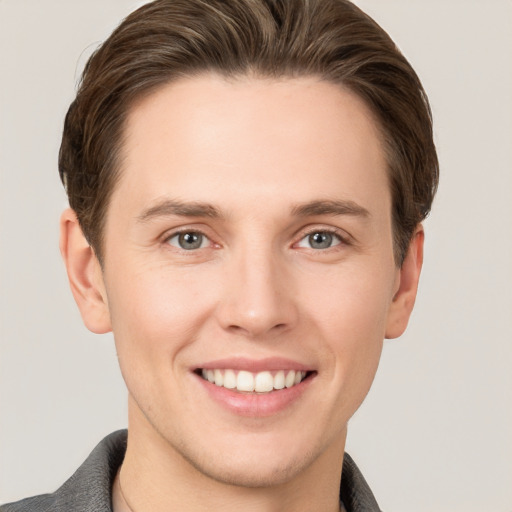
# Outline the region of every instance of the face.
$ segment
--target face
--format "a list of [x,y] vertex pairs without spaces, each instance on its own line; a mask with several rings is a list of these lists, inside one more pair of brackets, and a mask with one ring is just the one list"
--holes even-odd
[[376,124],[362,100],[338,86],[311,78],[276,81],[242,78],[229,82],[212,74],[171,83],[134,105],[126,125],[121,176],[112,195],[105,227],[104,263],[98,287],[103,316],[97,321],[82,307],[83,317],[93,330],[113,329],[122,372],[130,394],[130,430],[149,441],[159,438],[168,457],[184,459],[198,471],[217,480],[251,486],[284,481],[342,454],[347,422],[366,396],[377,368],[386,331],[400,328],[399,297],[403,270],[396,267],[393,257],[390,196],[383,149]]

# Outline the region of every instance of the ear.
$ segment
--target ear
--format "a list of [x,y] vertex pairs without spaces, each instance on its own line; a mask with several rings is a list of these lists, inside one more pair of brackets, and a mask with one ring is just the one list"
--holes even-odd
[[388,315],[385,337],[389,339],[396,338],[402,335],[406,328],[415,303],[419,279],[423,261],[424,232],[423,227],[420,223],[416,228],[410,243],[406,256],[398,273],[397,291],[394,296],[389,310]]
[[84,236],[75,213],[72,209],[67,209],[61,214],[60,225],[60,249],[66,268],[71,290],[79,309],[84,323],[90,331],[100,334],[111,331],[111,324],[107,298],[101,266],[93,250]]

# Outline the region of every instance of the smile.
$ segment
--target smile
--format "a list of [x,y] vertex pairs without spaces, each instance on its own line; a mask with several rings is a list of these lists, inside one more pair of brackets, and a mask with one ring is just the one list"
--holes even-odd
[[203,369],[199,371],[202,378],[217,386],[236,391],[248,393],[269,393],[275,390],[281,390],[285,388],[291,388],[299,384],[308,376],[308,372],[296,370],[263,371],[255,373],[243,370],[225,369]]

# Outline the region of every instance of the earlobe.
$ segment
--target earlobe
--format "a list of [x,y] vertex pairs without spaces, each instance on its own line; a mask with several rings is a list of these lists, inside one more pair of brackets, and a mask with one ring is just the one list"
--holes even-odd
[[389,309],[385,337],[389,339],[396,338],[402,335],[406,328],[415,303],[418,286],[423,260],[424,231],[423,227],[420,223],[416,228],[412,238],[404,261],[399,271],[399,280],[398,289],[395,294]]
[[66,209],[61,216],[60,225],[60,249],[66,268],[71,290],[79,309],[85,325],[92,332],[100,334],[111,331],[111,324],[107,298],[100,264],[93,250],[84,236],[75,213],[72,209]]

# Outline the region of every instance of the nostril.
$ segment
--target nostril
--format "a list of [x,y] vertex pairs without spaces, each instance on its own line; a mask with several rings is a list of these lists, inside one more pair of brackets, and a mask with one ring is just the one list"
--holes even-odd
[[260,334],[269,333],[273,332],[286,330],[288,324],[284,323],[280,323],[273,326],[268,329],[263,326],[253,325],[247,325],[246,327],[235,324],[228,325],[228,330],[232,332],[232,333],[251,336],[259,336]]
[[235,324],[228,326],[228,329],[236,333],[243,333],[247,331],[247,330],[242,327],[238,325],[233,325]]

